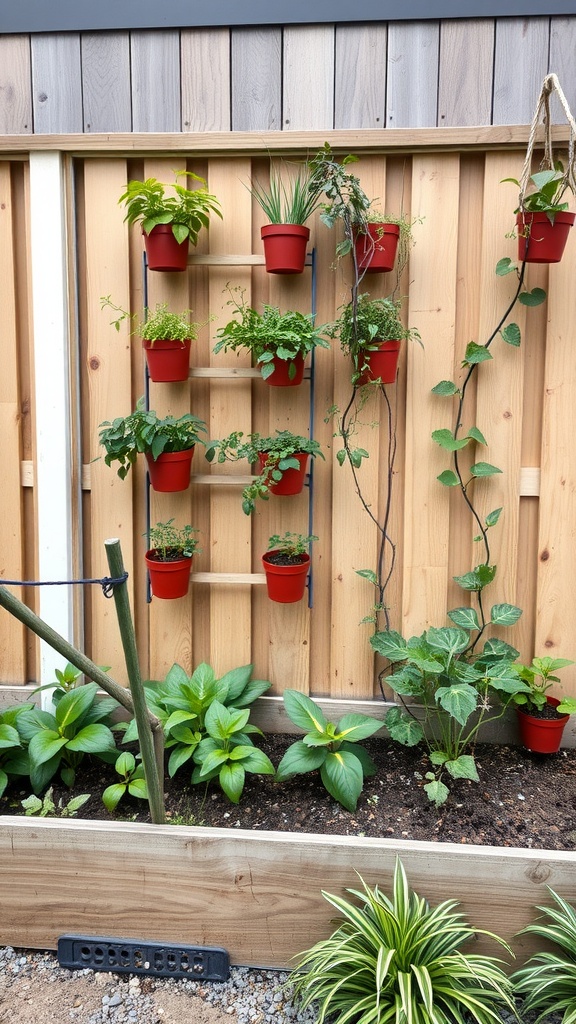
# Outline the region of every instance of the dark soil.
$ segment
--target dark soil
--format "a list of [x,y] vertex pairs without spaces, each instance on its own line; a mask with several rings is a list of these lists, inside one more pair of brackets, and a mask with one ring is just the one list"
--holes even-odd
[[[565,750],[553,755],[537,755],[520,747],[479,744],[475,750],[480,781],[453,780],[448,802],[439,809],[429,802],[423,787],[430,766],[424,749],[405,748],[384,739],[374,738],[363,743],[377,763],[377,775],[367,780],[354,814],[344,809],[324,790],[317,772],[296,777],[285,783],[275,783],[271,777],[249,776],[239,805],[231,804],[214,781],[209,787],[189,785],[191,769],[181,768],[174,779],[165,781],[168,820],[180,824],[421,840],[500,846],[576,850],[576,749]],[[82,763],[74,793],[92,793],[90,801],[81,809],[79,817],[112,820],[99,798],[104,788],[116,779],[113,766],[94,760]],[[114,816],[124,820],[150,821],[146,803],[124,796]],[[0,814],[23,814],[19,801],[30,794],[16,781],[0,801]],[[269,736],[260,744],[276,766],[293,737]],[[72,793],[55,778],[53,800],[67,803]]]

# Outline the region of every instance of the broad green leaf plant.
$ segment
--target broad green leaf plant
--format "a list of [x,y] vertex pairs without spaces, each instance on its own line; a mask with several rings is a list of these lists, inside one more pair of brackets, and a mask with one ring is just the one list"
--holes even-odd
[[327,720],[317,703],[306,695],[288,688],[282,695],[288,716],[294,724],[305,731],[305,737],[292,743],[283,756],[276,772],[276,781],[281,782],[295,775],[319,770],[322,783],[330,795],[349,811],[354,812],[363,787],[364,777],[374,775],[376,768],[372,759],[358,741],[365,739],[382,728],[382,722],[368,716],[352,713],[345,716],[336,724]]
[[[318,1004],[318,1024],[329,1021],[333,1024],[501,1024],[500,1007],[518,1021],[512,994],[512,987],[499,958],[461,950],[462,946],[473,942],[479,932],[468,924],[456,900],[448,900],[435,907],[411,890],[402,863],[396,860],[391,898],[378,887],[371,888],[360,878],[361,890],[348,889],[355,902],[323,891],[323,896],[343,918],[330,937],[319,942],[299,958],[300,974],[296,975],[295,995],[302,1008]],[[493,933],[481,931],[505,948],[511,954],[505,942]]]
[[118,757],[114,766],[116,772],[119,777],[119,781],[108,786],[102,794],[102,801],[109,812],[114,812],[119,802],[126,793],[138,799],[148,799],[148,792],[144,774],[144,768],[142,764],[137,763],[136,759],[132,753],[124,751]]

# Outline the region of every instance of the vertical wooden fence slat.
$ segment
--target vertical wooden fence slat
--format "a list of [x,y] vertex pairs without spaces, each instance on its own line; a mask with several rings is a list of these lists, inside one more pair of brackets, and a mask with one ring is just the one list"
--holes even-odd
[[132,31],[131,37],[133,132],[176,132],[181,130],[180,90],[180,43],[178,30]]
[[461,20],[441,21],[440,36],[440,48],[438,126],[489,124],[491,119],[493,54],[494,46],[494,22],[490,19]]
[[[127,415],[132,409],[131,378],[131,343],[128,323],[123,324],[119,334],[110,326],[111,312],[100,309],[100,297],[109,295],[116,304],[129,309],[130,292],[129,284],[128,231],[123,221],[124,214],[117,201],[127,182],[126,162],[120,159],[85,161],[86,303],[87,329],[87,370],[89,414],[89,447],[91,463],[91,521],[86,525],[87,543],[90,553],[90,571],[95,575],[107,575],[104,540],[112,536],[121,540],[126,565],[131,577],[128,582],[131,603],[135,598],[133,583],[133,470],[124,482],[117,475],[117,463],[110,467],[104,464],[104,451],[98,443],[100,422]],[[115,678],[120,681],[127,679],[114,604],[98,595],[92,599],[92,658],[98,664],[110,664]]]
[[492,124],[519,124],[531,122],[542,82],[548,70],[549,19],[542,17],[529,18],[501,18],[496,21],[495,53]]
[[454,356],[454,334],[456,310],[457,228],[459,212],[459,158],[456,154],[414,156],[413,162],[412,215],[426,217],[424,223],[414,227],[416,241],[411,262],[412,283],[409,298],[408,321],[419,330],[426,350],[424,359],[414,345],[408,349],[408,379],[406,409],[406,467],[403,610],[404,632],[408,635],[445,623],[449,529],[449,492],[435,479],[447,464],[446,453],[430,439],[432,431],[443,426],[452,429],[453,413],[448,402],[431,394],[431,388],[443,379],[451,379]]
[[31,60],[30,53],[30,41],[27,35],[0,36],[0,134],[18,134],[33,132],[32,113],[32,103],[30,89]]
[[359,26],[349,25],[336,27],[335,84],[335,105],[334,128],[385,128],[386,57],[387,37],[386,24],[372,24]]
[[334,27],[329,25],[312,26],[287,26],[284,30],[283,120],[282,128],[286,130],[298,130],[329,129],[333,127],[334,61]]
[[128,32],[97,32],[82,34],[81,41],[83,111],[84,131],[89,132],[130,132],[132,123],[130,77],[130,38]]
[[254,28],[236,28],[231,30],[231,71],[232,93],[231,124],[233,130],[243,131],[254,130],[279,130],[282,126],[282,34],[279,28],[258,27]]
[[32,85],[34,132],[39,133],[79,133],[83,132],[81,70],[80,61],[80,37],[78,33],[48,34],[31,35],[32,71]]
[[[1,501],[0,530],[0,549],[2,560],[0,579],[23,579],[24,562],[23,551],[23,495],[20,480],[21,439],[18,352],[16,316],[13,203],[9,161],[0,165],[0,305],[2,309],[3,335],[2,373],[0,377],[0,429],[5,440],[0,452]],[[0,670],[2,681],[8,683],[24,683],[26,661],[23,627],[4,612],[0,617]],[[22,600],[22,588],[10,588],[10,592]],[[34,544],[31,537],[27,543]]]
[[231,126],[230,93],[230,29],[183,29],[181,33],[182,113],[182,132],[227,131]]
[[[576,48],[576,17],[551,17],[550,22],[550,50],[548,70],[557,74],[572,113],[576,110],[576,77],[574,73],[574,55]],[[553,96],[551,106],[552,118],[555,123],[565,123],[565,115],[561,108],[556,96]]]
[[440,23],[432,21],[423,23],[406,21],[389,24],[388,31],[387,96],[385,127],[397,128],[408,127],[434,127],[437,122]]

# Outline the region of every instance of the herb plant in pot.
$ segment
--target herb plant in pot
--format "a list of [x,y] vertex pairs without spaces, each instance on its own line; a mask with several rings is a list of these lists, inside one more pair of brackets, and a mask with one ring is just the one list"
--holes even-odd
[[321,337],[324,327],[314,327],[314,316],[292,311],[281,313],[278,307],[264,304],[262,315],[247,305],[244,298],[244,291],[240,290],[239,299],[231,292],[232,297],[228,302],[234,309],[237,317],[217,331],[218,340],[213,352],[244,349],[251,352],[264,380],[271,386],[295,386],[302,382],[306,357],[318,346],[328,348],[330,344]]
[[305,536],[287,531],[282,538],[277,534],[269,538],[269,550],[261,557],[266,577],[268,595],[271,600],[281,603],[292,603],[300,601],[304,595],[310,562],[309,549],[313,541],[318,540],[317,536]]
[[511,702],[516,705],[517,714],[522,744],[528,749],[538,753],[556,753],[559,749],[563,732],[570,715],[576,712],[576,699],[568,697],[558,698],[548,693],[553,683],[559,681],[558,675],[552,674],[574,663],[568,659],[534,658],[530,666],[519,664],[513,665],[520,680],[525,684],[525,688],[512,695]]
[[[191,341],[197,339],[199,330],[208,322],[196,323],[190,321],[191,310],[186,310],[179,314],[169,311],[167,303],[158,303],[153,312],[146,307],[144,321],[140,322],[132,333],[138,333],[142,338],[150,377],[153,382],[177,382],[187,380],[189,375]],[[121,324],[124,320],[134,321],[136,317],[112,302],[109,295],[100,299],[102,308],[109,307],[120,315],[111,322],[119,332]]]
[[126,416],[102,423],[99,439],[106,452],[105,463],[110,466],[114,461],[119,463],[118,476],[124,480],[139,453],[144,453],[147,461],[151,484],[155,491],[170,492],[185,490],[189,486],[191,463],[196,443],[206,443],[200,439],[199,433],[206,431],[206,423],[188,413],[176,419],[170,415],[160,419],[153,410],[145,410],[141,399],[135,411]]
[[271,222],[261,228],[267,273],[286,274],[302,273],[305,265],[306,247],[311,234],[306,222],[318,206],[318,191],[312,186],[312,173],[307,164],[296,171],[287,171],[283,177],[272,167],[270,171],[270,182],[268,187],[256,182],[252,182],[251,193]]
[[352,383],[359,386],[380,380],[383,384],[395,383],[401,342],[407,339],[421,342],[418,330],[404,327],[400,317],[400,301],[389,298],[370,299],[368,293],[358,297],[355,311],[353,302],[343,307],[340,317],[326,331],[329,336],[339,338],[343,352],[350,356],[353,364]]
[[[185,271],[187,264],[189,244],[196,245],[200,230],[209,225],[209,218],[212,213],[222,216],[218,199],[207,190],[205,179],[185,170],[176,173],[176,183],[165,184],[152,177],[143,181],[131,180],[118,201],[126,205],[127,212],[125,219],[130,224],[141,222],[149,269],[159,271]],[[189,190],[178,183],[178,177],[186,176],[202,184],[199,188]]]
[[303,489],[309,458],[319,456],[324,459],[319,443],[313,439],[284,430],[276,432],[275,436],[263,437],[257,433],[249,434],[245,441],[243,432],[234,432],[222,440],[210,441],[206,447],[206,458],[210,463],[216,458],[218,463],[247,459],[252,465],[258,463],[259,472],[255,479],[242,491],[243,510],[248,516],[255,511],[255,502],[259,498],[267,501],[271,493],[277,495],[298,495]]
[[150,579],[152,595],[164,599],[176,599],[184,596],[188,593],[193,553],[200,553],[197,538],[193,535],[198,532],[188,524],[180,529],[174,526],[173,518],[164,523],[157,523],[155,527],[151,527],[149,533],[150,549],[146,552],[145,559]]
[[[565,173],[561,164],[557,163],[554,169],[542,170],[529,177],[530,189],[526,194],[520,193],[520,205],[516,210],[516,223],[518,239],[518,260],[522,262],[547,264],[559,262],[563,255],[570,229],[574,223],[576,215],[569,211],[568,203],[562,199],[566,191],[573,187],[569,175]],[[504,179],[522,188],[520,181],[512,177]]]
[[360,222],[354,229],[354,242],[358,269],[367,273],[385,273],[393,270],[400,240],[405,247],[411,245],[411,226],[405,218],[391,218],[374,208],[369,208]]

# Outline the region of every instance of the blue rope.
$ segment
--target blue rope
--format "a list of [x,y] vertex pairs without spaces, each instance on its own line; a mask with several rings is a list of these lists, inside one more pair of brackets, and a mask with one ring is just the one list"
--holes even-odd
[[128,578],[128,572],[124,572],[122,576],[117,578],[105,577],[97,579],[84,578],[84,579],[53,581],[15,580],[6,580],[0,577],[0,585],[29,587],[42,586],[60,586],[92,584],[96,584],[101,585],[104,597],[111,598],[113,595],[114,586],[125,582]]

